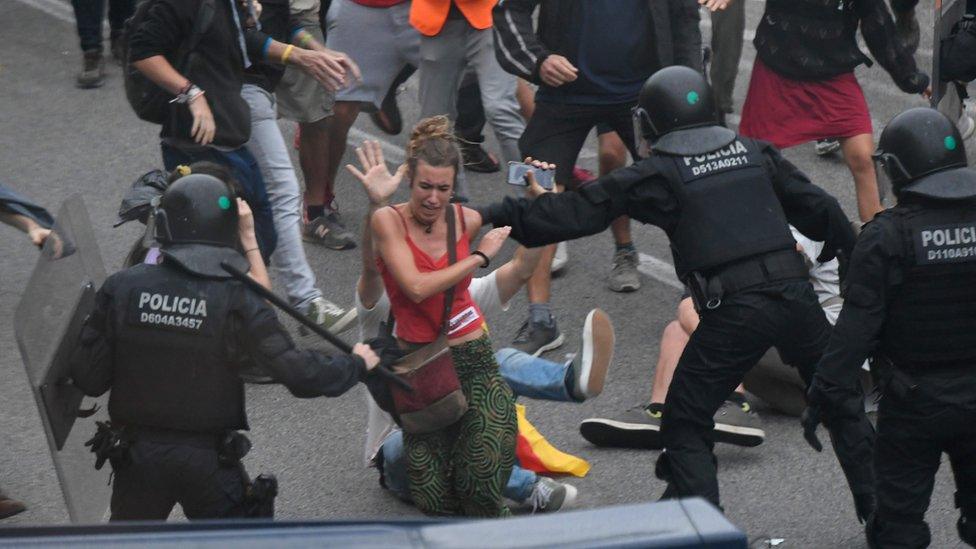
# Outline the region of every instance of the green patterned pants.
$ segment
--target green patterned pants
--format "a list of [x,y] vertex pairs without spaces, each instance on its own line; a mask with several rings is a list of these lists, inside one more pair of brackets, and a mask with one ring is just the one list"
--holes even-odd
[[417,507],[427,514],[491,517],[508,515],[508,509],[502,505],[502,493],[515,462],[515,446],[517,423],[513,394],[499,374],[488,335],[451,348],[452,358],[469,408],[458,422],[442,430],[425,434],[404,433],[411,495]]

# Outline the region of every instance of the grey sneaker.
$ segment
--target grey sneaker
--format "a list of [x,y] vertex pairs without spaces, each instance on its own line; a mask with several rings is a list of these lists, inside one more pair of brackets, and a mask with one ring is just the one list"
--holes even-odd
[[326,215],[310,220],[303,230],[303,240],[336,250],[343,250],[355,248],[356,244],[350,231],[344,226],[338,213],[334,211],[327,211]]
[[637,268],[639,264],[639,258],[636,251],[627,251],[619,250],[614,255],[611,272],[608,281],[608,286],[612,291],[619,292],[630,292],[638,290],[641,286],[640,278]]
[[815,151],[818,156],[826,156],[832,154],[840,149],[840,142],[836,139],[830,138],[828,139],[821,139],[816,141],[815,146]]
[[752,411],[748,402],[738,403],[727,399],[714,416],[715,425],[713,433],[715,442],[720,442],[739,446],[754,447],[764,443],[765,433],[761,426],[761,422],[758,415]]
[[651,405],[638,405],[613,418],[591,418],[583,420],[580,424],[580,432],[584,439],[597,446],[639,449],[661,449],[663,445],[660,432],[662,412],[658,411],[651,411]]
[[[322,297],[312,300],[305,314],[314,322],[318,325],[336,334],[342,333],[353,326],[353,322],[357,317],[357,312],[356,308],[345,309]],[[308,335],[311,331],[301,325],[299,329],[303,335]]]
[[533,490],[525,504],[532,506],[532,513],[540,512],[555,512],[571,506],[575,503],[577,495],[577,490],[574,486],[567,484],[558,482],[547,477],[539,476],[537,481],[533,486]]
[[555,321],[549,326],[527,320],[520,328],[512,344],[513,348],[536,357],[542,353],[560,347],[564,341],[564,335],[559,331]]
[[920,30],[918,21],[916,17],[914,9],[903,12],[895,12],[895,24],[896,36],[909,51],[914,54],[918,47],[920,42]]
[[579,351],[575,354],[569,365],[568,375],[573,381],[572,395],[580,402],[597,396],[603,391],[608,369],[612,361],[614,349],[615,337],[613,325],[606,313],[599,309],[593,309],[588,313],[583,326]]
[[105,77],[105,71],[103,55],[101,49],[97,50],[90,50],[83,52],[83,66],[81,72],[77,75],[76,82],[76,87],[84,89],[90,89],[99,87],[103,85]]

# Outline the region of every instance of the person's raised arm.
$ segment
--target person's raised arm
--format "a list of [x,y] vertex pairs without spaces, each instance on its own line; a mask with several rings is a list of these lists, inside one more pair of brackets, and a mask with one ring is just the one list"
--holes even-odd
[[249,276],[268,290],[272,290],[272,283],[259,248],[255,232],[253,214],[247,203],[242,198],[237,198],[237,204],[239,215],[239,235],[244,253],[249,263]]
[[0,222],[14,227],[25,233],[33,244],[38,247],[43,246],[44,242],[51,233],[51,230],[43,227],[34,220],[29,217],[20,214],[4,211],[0,208]]

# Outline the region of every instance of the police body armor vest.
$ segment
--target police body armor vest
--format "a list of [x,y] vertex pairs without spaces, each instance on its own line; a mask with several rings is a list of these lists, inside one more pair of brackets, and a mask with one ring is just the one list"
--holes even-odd
[[111,314],[114,344],[114,374],[108,410],[113,421],[125,424],[186,431],[216,433],[227,430],[247,428],[243,384],[230,364],[225,343],[228,312],[231,305],[232,284],[196,277],[172,267],[141,264],[129,269],[116,287]]
[[660,173],[666,177],[680,205],[681,213],[678,223],[669,233],[676,272],[683,282],[692,271],[707,274],[718,267],[751,257],[776,251],[794,249],[795,242],[769,176],[763,165],[763,156],[758,145],[751,139],[740,137],[724,148],[703,155],[684,157],[665,155],[653,155]]
[[971,365],[976,359],[976,292],[976,213],[970,201],[942,208],[909,206],[893,208],[905,252],[904,277],[889,304],[888,315],[881,339],[881,350],[893,363],[923,370],[927,367],[949,367],[957,365]]

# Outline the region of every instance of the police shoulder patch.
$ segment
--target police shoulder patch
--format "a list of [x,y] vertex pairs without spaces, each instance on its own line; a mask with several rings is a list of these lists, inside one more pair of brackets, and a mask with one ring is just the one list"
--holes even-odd
[[913,236],[916,262],[920,265],[934,265],[938,264],[976,262],[976,221],[956,224],[918,227],[913,230]]
[[155,289],[144,288],[133,290],[129,297],[127,320],[129,324],[154,329],[160,329],[202,335],[211,333],[210,324],[207,320],[208,312],[206,298],[168,289]]

